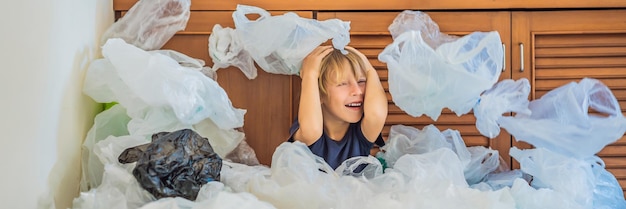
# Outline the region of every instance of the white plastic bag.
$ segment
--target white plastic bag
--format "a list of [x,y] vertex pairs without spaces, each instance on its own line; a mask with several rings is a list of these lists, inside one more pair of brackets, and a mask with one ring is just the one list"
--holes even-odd
[[[529,107],[532,115],[518,114],[514,117],[503,117],[497,122],[518,140],[525,141],[537,147],[542,147],[561,154],[582,159],[592,156],[606,146],[622,137],[626,130],[626,122],[619,104],[609,88],[596,79],[584,78],[578,83],[572,82],[550,91],[539,99],[530,102]],[[590,113],[589,109],[595,110],[601,114]]]
[[195,124],[206,118],[210,118],[222,129],[230,129],[243,126],[243,116],[246,110],[234,109],[225,91],[213,80],[205,76],[201,72],[180,66],[178,62],[167,56],[157,53],[149,53],[126,43],[120,39],[110,39],[103,47],[103,56],[110,61],[120,79],[127,85],[130,92],[147,104],[154,107],[170,107],[181,122],[187,124]]
[[455,41],[460,37],[448,35],[444,33],[440,32],[438,24],[433,21],[428,14],[420,11],[415,11],[405,10],[396,16],[396,17],[392,23],[388,28],[391,34],[393,39],[397,38],[401,34],[408,31],[421,31],[421,34],[424,41],[426,43],[434,49],[438,48],[441,44]]
[[127,13],[110,27],[106,30],[101,39],[101,45],[104,45],[109,38],[120,38],[133,45],[145,50],[152,50],[159,49],[177,32],[185,28],[190,15],[190,10],[191,0],[150,0],[148,1],[139,1],[129,9]]
[[230,66],[234,66],[240,69],[248,79],[254,79],[257,75],[257,70],[249,53],[245,51],[238,35],[233,28],[223,28],[220,24],[215,24],[211,34],[209,37],[209,41],[208,46],[209,54],[214,64],[212,68],[214,72],[221,68],[225,68]]
[[418,117],[425,114],[436,121],[440,115],[443,108],[448,108],[460,116],[469,112],[478,101],[482,92],[490,88],[498,79],[501,71],[503,52],[498,32],[475,32],[458,39],[454,42],[444,43],[435,49],[428,45],[423,39],[420,31],[411,30],[401,34],[379,54],[378,59],[388,65],[389,71],[389,90],[396,105],[413,117]]
[[493,138],[499,135],[500,131],[500,127],[496,120],[501,118],[503,113],[512,112],[528,115],[531,113],[528,107],[528,96],[530,92],[530,86],[529,82],[525,77],[516,81],[509,79],[503,80],[497,83],[490,89],[484,92],[480,97],[480,101],[474,108],[474,114],[476,118],[476,126],[480,133],[486,137]]
[[595,180],[592,168],[588,162],[578,159],[565,156],[548,150],[543,148],[520,150],[513,146],[510,150],[510,155],[520,163],[521,170],[533,176],[531,184],[534,188],[549,188],[561,194],[571,202],[586,208],[592,208],[593,198],[593,192],[595,185]]
[[434,125],[429,125],[420,130],[411,126],[395,125],[390,128],[389,138],[385,145],[380,149],[384,151],[382,155],[389,167],[393,167],[398,159],[404,155],[409,154],[423,154],[442,148],[448,148],[455,152],[464,167],[469,163],[471,156],[465,144],[458,131],[449,129],[442,132]]
[[[298,74],[300,69],[302,60],[315,48],[329,39],[331,39],[334,47],[347,53],[344,48],[349,43],[349,22],[333,19],[321,21],[299,17],[296,13],[290,12],[281,15],[271,16],[269,12],[257,7],[244,5],[238,5],[236,10],[233,14],[233,18],[238,36],[241,40],[245,49],[262,69],[270,73],[291,75]],[[246,17],[247,14],[257,14],[261,16],[255,20],[251,20]]]

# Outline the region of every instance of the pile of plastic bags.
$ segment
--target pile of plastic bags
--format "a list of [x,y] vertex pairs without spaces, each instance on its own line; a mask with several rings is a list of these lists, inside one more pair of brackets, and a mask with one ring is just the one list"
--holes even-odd
[[[107,35],[103,50],[104,58],[93,61],[87,73],[84,92],[95,100],[104,103],[115,102],[119,103],[99,114],[83,145],[83,173],[80,196],[74,200],[74,208],[142,208],[146,209],[175,208],[496,208],[526,209],[545,208],[625,208],[626,204],[620,185],[595,154],[603,147],[621,137],[626,130],[626,122],[618,104],[608,88],[596,80],[586,79],[557,88],[536,101],[528,101],[529,84],[527,80],[505,80],[497,83],[503,54],[497,32],[475,33],[462,37],[453,37],[441,33],[432,20],[423,13],[410,11],[402,12],[390,27],[395,40],[378,57],[389,65],[390,90],[397,105],[415,117],[424,114],[436,119],[444,106],[463,115],[473,108],[477,118],[477,126],[481,133],[489,137],[498,136],[501,126],[518,139],[534,144],[537,149],[521,150],[513,147],[509,153],[522,164],[520,170],[511,170],[501,162],[498,151],[483,147],[467,147],[457,130],[440,130],[432,124],[420,130],[409,126],[392,126],[387,143],[377,157],[386,161],[387,169],[373,156],[350,158],[334,170],[300,142],[281,144],[273,154],[271,167],[259,165],[243,134],[235,129],[243,125],[244,111],[233,107],[224,91],[210,77],[217,69],[231,65],[239,67],[250,79],[256,75],[253,60],[268,72],[280,74],[297,74],[300,60],[314,47],[332,37],[335,48],[342,49],[347,43],[349,25],[341,20],[322,21],[300,18],[292,14],[273,16],[259,8],[240,5],[234,15],[237,29],[216,27],[210,38],[209,53],[215,64],[212,68],[204,67],[204,62],[177,52],[156,50],[168,40],[164,38],[149,44],[146,38]],[[180,197],[157,198],[142,188],[132,173],[136,163],[121,164],[117,158],[127,149],[148,144],[153,133],[176,131],[189,128],[208,140],[216,154],[223,159],[218,181],[210,181],[200,188],[194,201]],[[140,1],[109,30],[125,30],[139,26],[139,20],[147,18],[154,22],[153,27],[135,35],[149,34],[170,37],[180,29],[177,23],[186,22],[189,0]],[[140,13],[154,7],[171,10],[162,22],[150,12]],[[241,18],[250,13],[259,13],[262,17],[254,21]],[[590,114],[588,108],[594,109],[603,115]],[[516,116],[501,116],[512,111]],[[276,31],[267,34],[257,31]]]

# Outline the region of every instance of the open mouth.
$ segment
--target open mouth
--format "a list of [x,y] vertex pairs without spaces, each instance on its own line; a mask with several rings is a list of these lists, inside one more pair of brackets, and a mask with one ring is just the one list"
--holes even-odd
[[350,103],[345,105],[347,108],[357,110],[361,108],[362,107],[362,103],[360,102],[353,102],[355,103]]

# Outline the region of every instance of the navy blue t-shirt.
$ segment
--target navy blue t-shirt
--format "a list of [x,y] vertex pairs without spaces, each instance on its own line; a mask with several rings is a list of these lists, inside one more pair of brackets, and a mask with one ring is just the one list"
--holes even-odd
[[[311,151],[318,156],[322,157],[334,170],[345,160],[356,156],[367,156],[369,155],[374,143],[368,141],[361,131],[361,121],[350,124],[348,129],[342,140],[338,141],[333,140],[325,133],[315,142],[308,146]],[[299,124],[297,118],[290,129],[290,136],[288,142],[294,142],[293,135],[299,128]],[[381,134],[380,133],[375,142],[380,147],[384,146],[384,142]]]

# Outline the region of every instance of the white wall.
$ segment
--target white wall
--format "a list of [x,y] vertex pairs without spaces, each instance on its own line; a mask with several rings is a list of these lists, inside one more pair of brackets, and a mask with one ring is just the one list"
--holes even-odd
[[101,56],[99,46],[99,36],[113,21],[112,0],[21,0],[3,2],[0,14],[0,107],[0,167],[0,208],[52,208],[67,208],[78,194],[80,175],[80,157],[82,141],[93,122],[93,117],[102,107],[81,93],[83,77],[90,61]]

